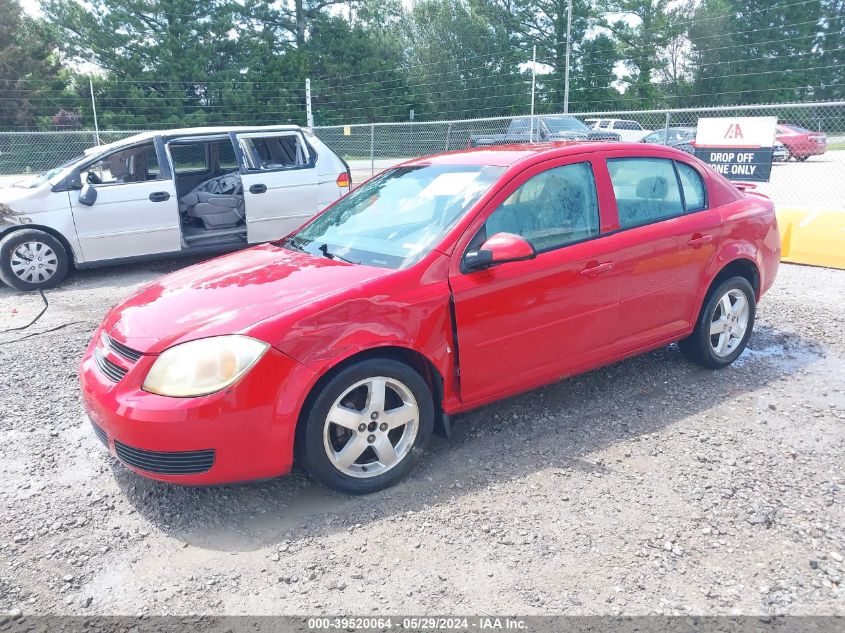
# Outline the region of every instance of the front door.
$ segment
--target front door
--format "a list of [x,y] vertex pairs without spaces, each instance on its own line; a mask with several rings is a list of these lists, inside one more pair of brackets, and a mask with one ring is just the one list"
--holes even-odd
[[592,163],[560,160],[529,169],[502,190],[481,216],[482,225],[472,230],[472,239],[455,253],[462,258],[466,251],[478,247],[488,237],[500,232],[516,233],[531,242],[538,254],[534,259],[503,264],[475,272],[464,272],[454,265],[450,277],[457,328],[461,397],[466,404],[478,403],[550,381],[600,363],[613,353],[621,280],[613,259],[613,236],[602,236],[599,204]]
[[176,192],[172,178],[166,177],[159,168],[159,158],[153,143],[149,143],[113,152],[81,168],[80,173],[82,182],[92,184],[98,193],[95,202],[89,206],[79,203],[79,190],[70,192],[71,207],[82,254],[86,262],[91,262],[180,251],[181,247],[181,236]]
[[264,132],[233,134],[233,141],[238,145],[241,164],[241,178],[244,191],[248,241],[254,243],[280,239],[301,225],[318,211],[318,181],[315,157],[311,155],[301,132],[297,131],[282,132]]

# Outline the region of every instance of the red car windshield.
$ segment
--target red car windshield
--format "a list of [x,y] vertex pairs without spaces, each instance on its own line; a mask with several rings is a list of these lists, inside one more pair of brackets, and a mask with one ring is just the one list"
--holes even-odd
[[419,165],[395,168],[377,176],[346,196],[285,242],[285,246],[317,255],[349,262],[396,269],[409,267],[424,257],[461,216],[497,181],[504,171],[504,167],[477,165]]

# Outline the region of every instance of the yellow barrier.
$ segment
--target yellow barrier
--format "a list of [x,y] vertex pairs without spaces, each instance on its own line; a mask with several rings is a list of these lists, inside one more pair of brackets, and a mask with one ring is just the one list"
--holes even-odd
[[781,261],[788,262],[845,269],[845,209],[804,209],[787,207],[776,211],[782,242]]

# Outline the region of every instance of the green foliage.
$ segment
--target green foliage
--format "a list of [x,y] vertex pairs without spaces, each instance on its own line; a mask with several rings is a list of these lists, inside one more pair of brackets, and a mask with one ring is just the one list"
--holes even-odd
[[[319,125],[407,119],[412,108],[417,119],[444,119],[523,114],[530,108],[531,55],[537,47],[536,111],[559,112],[563,109],[567,42],[567,0],[418,0],[409,6],[401,0],[129,0],[43,0],[43,20],[23,15],[16,0],[0,0],[0,128],[94,127],[88,81],[91,75],[102,129],[122,129],[229,124],[305,123],[305,78],[311,77],[315,122]],[[844,98],[845,94],[845,0],[686,0],[574,0],[570,43],[570,111],[586,111]]]

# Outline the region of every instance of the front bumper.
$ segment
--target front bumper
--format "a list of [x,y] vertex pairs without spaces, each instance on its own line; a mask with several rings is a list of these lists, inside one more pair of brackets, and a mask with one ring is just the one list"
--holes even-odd
[[[143,391],[141,385],[156,356],[142,355],[134,362],[111,349],[97,349],[98,331],[80,364],[80,379],[84,409],[97,435],[125,466],[143,476],[162,481],[192,485],[222,484],[277,476],[289,472],[292,463],[294,431],[301,404],[313,381],[313,373],[272,346],[251,370],[234,385],[218,393],[195,398],[177,398],[161,396]],[[115,364],[121,371],[114,372]]]

